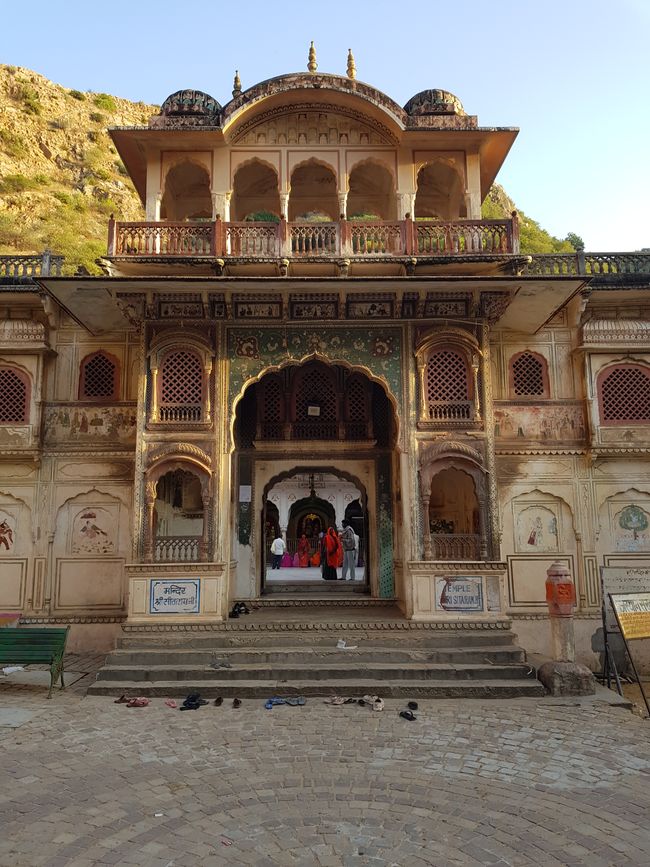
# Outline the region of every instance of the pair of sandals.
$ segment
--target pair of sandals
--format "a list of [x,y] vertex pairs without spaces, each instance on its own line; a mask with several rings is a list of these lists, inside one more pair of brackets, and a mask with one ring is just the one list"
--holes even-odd
[[139,697],[129,698],[124,694],[114,701],[114,703],[122,704],[126,704],[126,706],[131,708],[136,707],[144,707],[149,706],[150,702],[148,698],[143,696]]
[[272,697],[265,702],[265,709],[270,710],[275,706],[285,704],[289,706],[304,706],[306,702],[305,697],[292,697],[288,698]]
[[234,604],[229,616],[230,619],[236,619],[243,615],[251,614],[249,608],[242,602],[238,602]]
[[201,698],[200,694],[189,694],[181,705],[180,710],[182,711],[191,710],[195,710],[202,706],[209,704],[207,700]]
[[362,706],[369,706],[374,711],[380,712],[384,710],[384,701],[379,696],[373,695],[366,695],[358,700],[358,704]]
[[414,701],[410,701],[406,704],[408,709],[400,711],[399,716],[402,718],[409,721],[415,721],[417,718],[413,712],[418,709],[418,704]]

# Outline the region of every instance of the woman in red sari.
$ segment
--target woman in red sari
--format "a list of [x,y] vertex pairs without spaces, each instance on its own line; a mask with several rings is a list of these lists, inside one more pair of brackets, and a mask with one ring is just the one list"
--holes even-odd
[[300,539],[297,546],[298,564],[302,569],[309,565],[309,556],[310,546],[305,534],[303,534]]
[[341,545],[338,535],[334,529],[330,527],[327,531],[323,538],[324,557],[322,557],[322,575],[324,580],[337,580],[337,567],[340,555]]

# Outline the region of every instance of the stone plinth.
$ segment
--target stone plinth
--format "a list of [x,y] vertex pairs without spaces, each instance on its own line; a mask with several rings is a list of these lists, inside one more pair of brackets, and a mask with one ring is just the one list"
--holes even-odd
[[595,682],[592,672],[585,666],[575,662],[557,661],[550,661],[543,664],[538,671],[538,678],[548,690],[552,696],[583,696],[595,694]]

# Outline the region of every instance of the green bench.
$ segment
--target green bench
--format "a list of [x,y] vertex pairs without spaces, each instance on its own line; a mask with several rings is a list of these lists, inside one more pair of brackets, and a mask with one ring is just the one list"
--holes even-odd
[[60,676],[61,682],[61,690],[65,688],[63,677],[64,669],[64,652],[68,634],[70,627],[62,628],[0,628],[0,665],[27,664],[46,664],[50,666],[50,686],[48,698],[52,698],[52,688]]

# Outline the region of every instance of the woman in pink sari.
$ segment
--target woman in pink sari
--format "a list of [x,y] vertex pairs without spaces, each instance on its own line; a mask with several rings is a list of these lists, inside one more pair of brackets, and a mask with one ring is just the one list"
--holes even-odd
[[299,562],[298,565],[302,568],[309,566],[309,558],[310,546],[305,534],[303,534],[300,539],[297,546],[297,554]]

